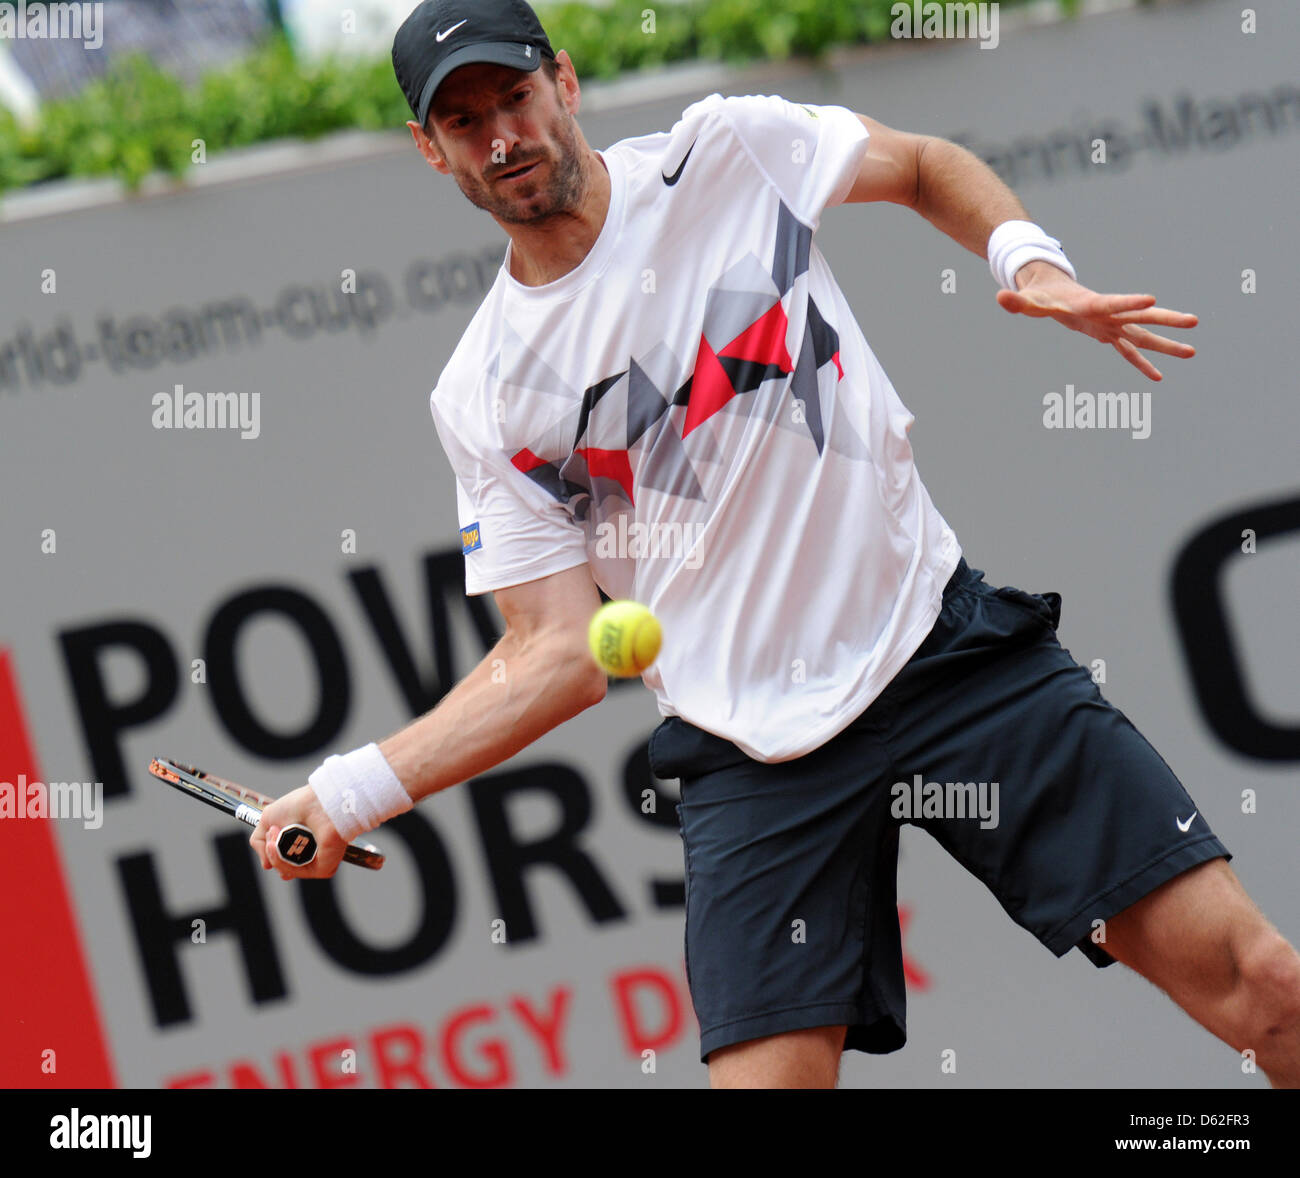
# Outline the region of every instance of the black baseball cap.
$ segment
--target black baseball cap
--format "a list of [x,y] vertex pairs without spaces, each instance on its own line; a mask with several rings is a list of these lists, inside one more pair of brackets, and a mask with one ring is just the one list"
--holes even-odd
[[435,92],[447,75],[460,66],[477,63],[497,64],[532,73],[539,67],[543,56],[554,60],[554,51],[533,9],[523,0],[425,0],[404,20],[395,37],[392,53],[394,72],[418,123],[424,127]]

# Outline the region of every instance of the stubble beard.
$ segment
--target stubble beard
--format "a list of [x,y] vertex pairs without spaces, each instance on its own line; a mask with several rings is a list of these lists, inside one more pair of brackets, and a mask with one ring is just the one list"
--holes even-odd
[[462,192],[474,206],[490,213],[500,221],[510,224],[538,224],[573,211],[580,207],[587,186],[583,158],[574,128],[573,116],[559,118],[552,128],[553,142],[547,147],[544,157],[522,157],[516,161],[508,160],[495,170],[495,178],[531,162],[546,162],[549,166],[545,181],[524,181],[525,185],[537,183],[537,190],[526,195],[502,195],[496,184],[458,171],[453,174]]

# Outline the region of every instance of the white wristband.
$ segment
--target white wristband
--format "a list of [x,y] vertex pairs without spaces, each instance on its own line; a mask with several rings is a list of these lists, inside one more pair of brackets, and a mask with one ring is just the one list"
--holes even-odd
[[1044,260],[1068,273],[1071,278],[1077,278],[1075,270],[1062,250],[1059,241],[1047,235],[1041,227],[1034,223],[1021,220],[1009,220],[997,226],[990,236],[987,251],[990,268],[994,278],[1004,289],[1017,290],[1014,278],[1017,271],[1031,261]]
[[414,803],[375,743],[371,743],[343,756],[331,755],[309,776],[308,781],[341,837],[348,842],[378,826],[388,819],[413,808]]

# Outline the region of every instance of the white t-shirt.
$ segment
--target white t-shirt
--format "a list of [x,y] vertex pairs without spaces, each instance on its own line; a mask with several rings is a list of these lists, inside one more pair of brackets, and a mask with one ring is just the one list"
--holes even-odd
[[608,596],[644,602],[663,623],[663,651],[644,677],[664,715],[674,715],[737,744],[750,757],[771,763],[807,754],[843,729],[877,697],[932,629],[961,548],[918,477],[907,435],[913,420],[874,356],[813,237],[823,210],[848,196],[869,136],[856,114],[837,106],[805,107],[774,96],[713,96],[688,107],[672,131],[623,140],[601,153],[612,182],[608,217],[591,251],[574,270],[546,286],[527,288],[509,274],[510,253],[431,394],[431,411],[458,484],[458,510],[469,595],[510,587],[585,563]]

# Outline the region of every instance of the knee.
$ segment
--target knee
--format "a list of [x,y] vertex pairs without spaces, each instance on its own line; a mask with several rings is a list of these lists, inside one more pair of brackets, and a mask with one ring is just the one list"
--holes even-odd
[[847,1027],[834,1026],[792,1031],[738,1043],[712,1051],[708,1059],[711,1088],[835,1088],[837,1081],[840,1059]]
[[1235,956],[1237,968],[1243,1047],[1254,1047],[1258,1055],[1283,1038],[1300,1035],[1300,954],[1275,930],[1269,929],[1252,936],[1247,944],[1238,947]]

